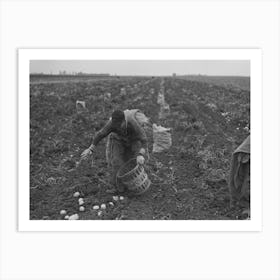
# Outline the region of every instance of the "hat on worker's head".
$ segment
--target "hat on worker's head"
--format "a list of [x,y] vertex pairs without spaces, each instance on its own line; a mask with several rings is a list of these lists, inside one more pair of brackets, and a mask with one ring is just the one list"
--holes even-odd
[[112,114],[112,122],[113,126],[116,125],[118,126],[119,125],[125,120],[125,116],[123,111],[119,110],[115,110]]

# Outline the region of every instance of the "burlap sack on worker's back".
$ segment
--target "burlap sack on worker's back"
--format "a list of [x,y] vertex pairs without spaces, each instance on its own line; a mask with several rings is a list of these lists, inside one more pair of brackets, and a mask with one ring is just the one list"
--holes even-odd
[[135,113],[135,117],[140,124],[145,128],[147,124],[148,125],[149,124],[149,120],[145,115],[144,113],[139,110],[138,109]]
[[[126,123],[126,127],[128,122],[131,122],[138,125],[142,129],[148,140],[152,138],[152,132],[151,123],[149,119],[141,110],[137,109],[128,109],[124,111]],[[148,142],[145,148],[146,150],[146,161],[149,161],[150,156],[149,155],[149,151]],[[152,141],[147,141],[150,142]]]
[[126,123],[126,127],[129,121],[135,122],[136,121],[139,126],[143,129],[147,137],[148,135],[149,137],[149,132],[151,129],[151,123],[149,119],[143,112],[138,109],[128,109],[124,111]]
[[138,123],[144,128],[145,126],[149,124],[149,118],[146,117],[145,114],[138,109],[128,109],[124,111],[126,122],[128,122],[130,118],[135,118]]
[[229,188],[231,199],[231,204],[232,206],[237,203],[240,204],[243,200],[243,204],[250,201],[250,136],[248,136],[242,144],[233,152],[232,157],[230,174],[229,179]]
[[156,124],[153,124],[153,153],[158,153],[168,149],[171,147],[172,143],[171,132],[170,134],[171,129],[169,128],[165,128],[161,126],[157,126]]

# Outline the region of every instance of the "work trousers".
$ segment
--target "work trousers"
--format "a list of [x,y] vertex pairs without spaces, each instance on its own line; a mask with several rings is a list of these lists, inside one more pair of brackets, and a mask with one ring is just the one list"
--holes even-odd
[[110,172],[110,183],[114,186],[115,186],[118,191],[124,191],[125,187],[118,182],[117,184],[117,174],[120,168],[129,160],[133,158],[136,158],[138,154],[141,147],[141,142],[139,141],[138,140],[128,144],[126,143],[121,139],[119,137],[116,133],[110,133],[108,137],[106,148],[106,158]]

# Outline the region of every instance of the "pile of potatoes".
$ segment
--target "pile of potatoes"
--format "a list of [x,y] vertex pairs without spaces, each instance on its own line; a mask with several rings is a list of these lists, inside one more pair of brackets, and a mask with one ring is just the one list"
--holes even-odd
[[[85,202],[84,203],[84,198],[80,197],[80,193],[79,192],[75,192],[73,195],[73,197],[78,198],[79,210],[80,212],[84,212],[85,211],[85,207],[83,206]],[[63,209],[63,210],[60,211],[60,215],[64,216],[64,219],[67,220],[77,220],[79,219],[79,215],[76,213],[72,215],[67,215],[67,211]],[[100,204],[102,205],[95,205],[91,208],[94,210],[98,211],[97,214],[99,216],[103,215],[102,214],[102,210],[106,210],[107,206],[105,203]],[[123,196],[113,196],[112,198],[115,202],[121,200],[119,201],[124,200],[124,198]],[[108,206],[112,207],[114,206],[114,202],[108,202]]]

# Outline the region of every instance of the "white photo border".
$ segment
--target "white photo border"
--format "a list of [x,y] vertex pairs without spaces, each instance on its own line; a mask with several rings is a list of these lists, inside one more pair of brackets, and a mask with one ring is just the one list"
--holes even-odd
[[[262,151],[262,53],[261,49],[184,49],[180,48],[166,49],[137,49],[132,48],[128,49],[18,49],[18,91],[19,101],[18,124],[18,149],[19,153],[18,168],[18,231],[110,231],[114,232],[121,231],[155,231],[157,232],[164,231],[168,232],[173,231],[262,231],[262,157],[260,151]],[[141,221],[131,220],[116,221],[108,220],[78,220],[74,221],[60,220],[30,220],[30,207],[29,203],[30,199],[29,182],[30,145],[29,140],[30,109],[29,98],[29,70],[30,60],[250,60],[251,113],[251,186],[255,186],[251,189],[251,220],[183,220],[178,221],[156,220]]]

